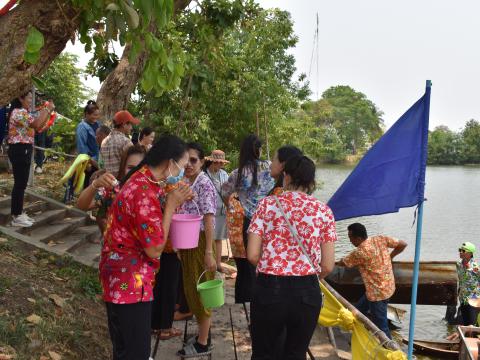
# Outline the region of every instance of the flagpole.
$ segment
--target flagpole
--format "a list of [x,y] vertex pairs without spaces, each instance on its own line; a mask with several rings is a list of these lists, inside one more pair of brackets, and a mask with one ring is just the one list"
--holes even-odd
[[[424,184],[422,184],[422,190],[420,196],[420,200],[418,208],[418,214],[416,234],[415,252],[412,285],[411,307],[410,314],[408,350],[408,359],[412,360],[413,356],[414,329],[415,325],[417,296],[418,280],[420,260],[420,254],[422,234],[423,216],[424,194]],[[426,161],[428,148],[428,132],[430,100],[431,81],[427,79],[426,84],[425,119],[424,118],[426,128],[424,134],[427,138],[423,143],[425,147],[422,151],[422,161],[425,165],[423,169],[423,181],[425,181]]]

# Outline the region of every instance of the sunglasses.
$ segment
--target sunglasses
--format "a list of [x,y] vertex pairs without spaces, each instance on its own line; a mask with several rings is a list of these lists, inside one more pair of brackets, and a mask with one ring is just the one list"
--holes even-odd
[[189,159],[189,163],[193,165],[194,165],[200,160],[197,158],[190,157]]
[[466,251],[466,250],[459,248],[458,251],[462,253],[465,253]]

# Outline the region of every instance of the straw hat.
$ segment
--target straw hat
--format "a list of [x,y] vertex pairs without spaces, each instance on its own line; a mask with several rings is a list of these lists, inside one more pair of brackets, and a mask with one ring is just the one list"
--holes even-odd
[[210,156],[205,157],[205,160],[213,162],[218,162],[226,164],[230,163],[229,162],[229,161],[225,159],[225,153],[221,150],[213,150]]

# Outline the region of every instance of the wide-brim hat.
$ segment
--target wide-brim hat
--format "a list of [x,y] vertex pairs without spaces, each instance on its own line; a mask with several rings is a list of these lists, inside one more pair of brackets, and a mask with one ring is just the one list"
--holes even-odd
[[224,164],[228,164],[229,162],[229,161],[225,159],[225,153],[221,150],[213,150],[210,156],[205,157],[205,160],[213,162],[219,162]]

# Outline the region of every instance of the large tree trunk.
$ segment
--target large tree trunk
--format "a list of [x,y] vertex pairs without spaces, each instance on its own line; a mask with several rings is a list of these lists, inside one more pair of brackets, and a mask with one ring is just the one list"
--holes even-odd
[[[0,106],[7,104],[13,99],[28,91],[32,85],[31,77],[40,75],[63,50],[70,39],[74,38],[75,32],[79,25],[76,9],[72,6],[71,1],[57,0],[22,0],[18,6],[5,15],[0,17]],[[41,51],[41,57],[37,64],[33,65],[24,62],[23,57],[29,25],[35,26],[44,36],[45,44]]]
[[[145,51],[140,52],[137,56],[136,60],[131,65],[129,62],[129,56],[131,47],[127,45],[117,66],[107,77],[103,82],[97,97],[97,103],[105,119],[108,120],[112,119],[115,113],[120,110],[126,109],[128,103],[135,88],[141,77],[147,58]],[[190,4],[191,0],[174,0],[175,15],[186,8]]]

